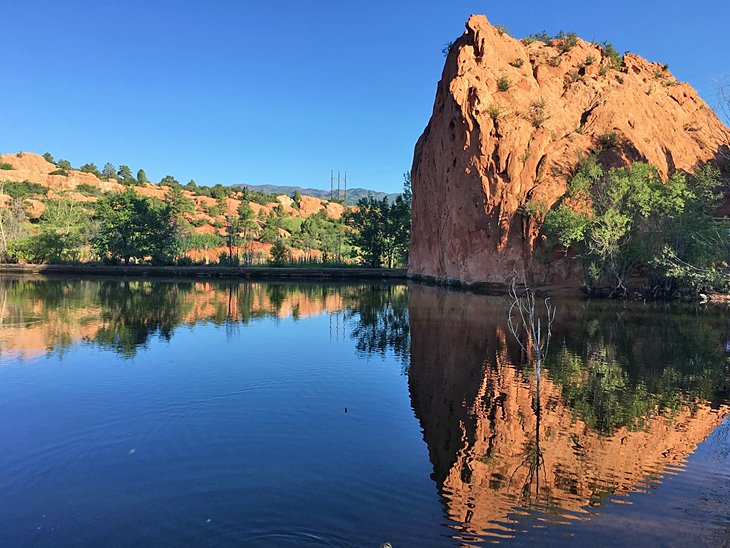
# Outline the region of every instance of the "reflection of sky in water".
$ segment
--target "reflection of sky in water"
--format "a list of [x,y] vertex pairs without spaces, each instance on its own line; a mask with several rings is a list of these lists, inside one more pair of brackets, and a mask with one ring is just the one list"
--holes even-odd
[[[577,302],[559,302],[554,342],[543,379],[539,414],[535,406],[535,377],[506,332],[504,299],[447,292],[427,287],[234,284],[133,284],[126,289],[113,282],[73,282],[27,286],[0,281],[2,317],[0,328],[0,434],[5,442],[0,457],[0,505],[6,509],[2,539],[8,543],[210,543],[299,545],[318,540],[338,545],[439,545],[512,537],[510,543],[562,543],[568,538],[671,541],[684,538],[679,530],[657,531],[660,516],[711,543],[728,511],[718,502],[730,494],[729,441],[719,413],[702,402],[725,405],[730,383],[725,347],[728,319],[726,311]],[[544,462],[530,467],[538,453]]]

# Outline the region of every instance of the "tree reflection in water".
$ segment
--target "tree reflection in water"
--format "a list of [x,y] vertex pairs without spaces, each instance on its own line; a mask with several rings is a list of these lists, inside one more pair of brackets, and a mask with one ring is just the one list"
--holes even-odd
[[365,355],[377,354],[382,356],[391,350],[401,362],[404,373],[408,369],[410,349],[410,330],[408,308],[408,293],[405,285],[370,285],[352,288],[348,293],[346,314],[351,328],[351,336],[355,339],[357,351]]
[[[92,342],[130,359],[154,337],[170,340],[178,326],[209,322],[224,326],[231,335],[239,326],[261,318],[300,318],[329,311],[344,317],[359,353],[384,355],[390,349],[407,365],[409,348],[409,332],[406,287],[383,284],[351,285],[321,284],[206,282],[168,282],[141,280],[36,280],[26,279],[0,279],[0,340],[7,341],[0,346],[0,352],[12,351],[39,353],[64,350],[79,341]],[[16,331],[29,322],[33,322],[33,328],[23,340]],[[344,322],[341,327],[342,335],[346,335]],[[16,348],[27,343],[31,348]]]
[[193,305],[184,298],[192,291],[192,283],[169,283],[161,284],[143,281],[126,281],[122,283],[105,281],[100,283],[97,296],[101,309],[101,324],[95,338],[96,343],[102,347],[111,349],[126,357],[133,357],[139,347],[143,347],[151,337],[158,336],[164,340],[170,340],[174,329],[181,324]]
[[724,346],[728,310],[575,301],[558,303],[560,313],[554,325],[552,349],[547,358],[538,393],[534,367],[507,329],[508,302],[505,298],[480,296],[414,285],[410,290],[411,358],[409,383],[414,411],[420,422],[446,512],[459,539],[469,541],[515,535],[529,515],[558,516],[569,519],[657,480],[665,466],[681,463],[720,423],[727,410],[730,369]]
[[730,363],[725,348],[730,317],[726,309],[579,301],[557,303],[560,309],[538,393],[534,368],[511,336],[506,324],[508,301],[501,297],[487,297],[417,285],[409,287],[376,283],[348,285],[185,282],[44,280],[0,279],[0,355],[36,356],[61,351],[81,342],[105,347],[130,359],[154,337],[170,340],[179,326],[208,323],[234,329],[263,317],[299,319],[330,312],[346,319],[337,329],[353,339],[358,356],[396,356],[407,373],[411,404],[422,429],[437,486],[455,536],[465,540],[514,535],[526,514],[573,517],[612,498],[645,487],[671,463],[681,463],[722,420],[730,394]]

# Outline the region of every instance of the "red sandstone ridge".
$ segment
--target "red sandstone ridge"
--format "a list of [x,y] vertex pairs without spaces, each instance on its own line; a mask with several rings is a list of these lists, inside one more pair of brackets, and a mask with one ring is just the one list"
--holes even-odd
[[484,16],[474,15],[467,21],[465,33],[451,46],[438,87],[432,117],[416,145],[412,170],[413,224],[409,270],[413,276],[465,283],[504,283],[516,271],[540,283],[569,278],[568,263],[547,265],[533,260],[540,221],[522,216],[518,211],[532,203],[552,206],[566,191],[566,176],[581,157],[600,150],[600,136],[616,132],[619,144],[599,154],[599,161],[610,167],[641,160],[654,164],[663,177],[676,170],[691,171],[700,163],[713,160],[730,144],[730,131],[688,84],[677,82],[664,66],[627,53],[621,69],[613,69],[601,46],[580,40],[568,52],[539,41],[526,45],[493,27]]
[[[148,183],[144,185],[127,187],[114,180],[103,180],[92,174],[73,169],[66,170],[67,175],[53,174],[59,169],[40,155],[28,152],[21,152],[17,154],[0,154],[0,164],[7,164],[9,169],[0,169],[0,182],[28,182],[40,184],[48,189],[47,197],[55,199],[63,197],[82,202],[97,202],[97,197],[84,195],[79,191],[84,187],[91,187],[101,192],[122,192],[127,188],[133,189],[138,195],[163,200],[171,188],[167,185]],[[225,235],[226,215],[236,215],[243,196],[241,192],[235,192],[225,200],[226,209],[215,215],[211,214],[211,208],[217,206],[217,199],[198,195],[183,189],[183,194],[194,202],[194,212],[186,215],[189,221],[198,221],[193,230],[197,233]],[[255,215],[269,216],[277,206],[281,205],[286,216],[306,218],[323,211],[328,218],[340,219],[348,209],[340,204],[314,197],[302,196],[298,209],[290,197],[282,195],[264,205],[253,202],[247,202]],[[192,259],[207,262],[228,251],[228,247],[222,246],[214,249],[191,250],[186,254]],[[25,213],[32,219],[40,217],[46,207],[42,200],[28,198],[24,200]],[[294,247],[290,252],[292,259],[308,259],[321,255],[319,250],[305,251]],[[255,254],[269,255],[271,247],[268,243],[252,242],[249,250]],[[9,203],[10,197],[0,192],[0,207]],[[286,238],[290,234],[280,229],[280,234]]]

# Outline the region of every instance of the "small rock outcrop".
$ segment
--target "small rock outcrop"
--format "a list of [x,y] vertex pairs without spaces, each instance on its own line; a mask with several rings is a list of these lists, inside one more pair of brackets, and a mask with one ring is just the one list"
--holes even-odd
[[676,170],[690,171],[728,150],[730,131],[689,85],[676,81],[665,66],[628,53],[621,60],[608,55],[602,46],[573,37],[525,44],[491,25],[484,16],[474,15],[467,21],[465,33],[450,47],[429,123],[416,145],[412,170],[413,202],[413,225],[409,271],[414,276],[468,284],[483,283],[503,284],[515,271],[540,284],[573,278],[569,261],[537,262],[532,255],[539,243],[540,215],[529,216],[527,212],[551,207],[564,194],[570,174],[581,157],[595,152],[603,166],[614,167],[641,160],[655,165],[664,178]]

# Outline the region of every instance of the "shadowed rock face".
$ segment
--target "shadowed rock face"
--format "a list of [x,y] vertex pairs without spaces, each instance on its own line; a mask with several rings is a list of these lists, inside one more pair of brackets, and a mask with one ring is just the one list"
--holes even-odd
[[[434,470],[433,477],[443,498],[445,511],[464,540],[482,539],[485,535],[512,536],[515,516],[534,511],[569,519],[585,515],[590,509],[657,482],[663,473],[681,468],[686,457],[709,435],[727,413],[727,360],[723,352],[723,320],[701,319],[707,337],[697,337],[690,325],[698,323],[691,313],[645,315],[638,307],[627,311],[617,307],[598,308],[584,302],[558,304],[560,312],[540,389],[539,405],[534,371],[525,361],[506,326],[506,299],[448,292],[432,287],[410,287],[411,361],[409,380],[413,409],[420,422]],[[665,330],[675,333],[674,342],[660,337]],[[663,340],[670,348],[662,349],[653,340]]]
[[[469,18],[465,32],[451,47],[437,91],[432,118],[416,145],[412,170],[413,224],[409,270],[415,276],[470,283],[504,283],[515,270],[540,284],[574,278],[567,262],[536,263],[531,256],[538,244],[539,216],[522,216],[523,209],[551,207],[565,192],[566,178],[581,156],[600,151],[599,160],[609,168],[641,160],[655,165],[663,177],[676,170],[692,171],[698,164],[713,160],[730,143],[730,132],[689,85],[677,82],[664,66],[628,53],[620,70],[606,68],[610,62],[599,46],[580,40],[567,52],[538,41],[526,45],[491,26],[483,15]],[[601,137],[616,132],[616,145],[601,147]]]

